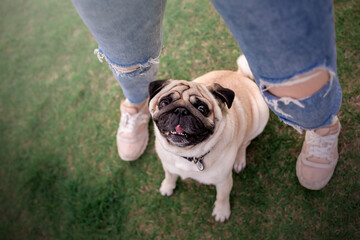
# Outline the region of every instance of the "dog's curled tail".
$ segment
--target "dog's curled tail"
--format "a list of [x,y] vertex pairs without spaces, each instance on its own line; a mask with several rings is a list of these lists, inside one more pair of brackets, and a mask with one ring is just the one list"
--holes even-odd
[[237,59],[238,71],[239,72],[243,74],[249,78],[252,79],[254,79],[254,77],[252,73],[248,63],[247,60],[244,55],[242,55]]

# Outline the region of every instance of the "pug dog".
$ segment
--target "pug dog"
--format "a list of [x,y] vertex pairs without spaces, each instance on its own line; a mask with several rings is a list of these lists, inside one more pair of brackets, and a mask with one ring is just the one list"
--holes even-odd
[[176,185],[176,181],[179,176],[183,179],[190,178],[204,184],[211,184],[216,186],[216,200],[212,214],[216,221],[225,222],[231,215],[229,197],[233,185],[232,170],[238,173],[246,167],[246,149],[252,140],[262,132],[266,125],[269,117],[269,110],[256,84],[248,77],[253,77],[244,56],[238,59],[239,70],[235,72],[223,70],[210,72],[192,81],[178,80],[154,81],[149,86],[149,110],[154,123],[155,141],[156,150],[165,171],[165,176],[160,188],[160,193],[165,196],[171,196]]

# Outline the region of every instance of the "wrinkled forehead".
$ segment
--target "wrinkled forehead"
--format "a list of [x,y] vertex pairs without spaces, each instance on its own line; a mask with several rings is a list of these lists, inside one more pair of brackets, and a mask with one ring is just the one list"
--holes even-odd
[[197,97],[202,99],[205,98],[209,98],[209,92],[205,86],[201,84],[190,82],[183,80],[174,80],[168,85],[163,93],[169,93],[173,94],[173,97],[178,99],[180,98],[186,100],[192,100],[191,98]]

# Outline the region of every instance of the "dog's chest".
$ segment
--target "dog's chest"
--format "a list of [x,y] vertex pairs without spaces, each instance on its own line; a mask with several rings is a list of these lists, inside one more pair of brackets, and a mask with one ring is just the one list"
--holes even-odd
[[[191,177],[202,172],[196,165],[195,163],[186,159],[185,158],[174,155],[173,154],[170,158],[171,153],[166,156],[162,157],[160,156],[162,162],[165,168],[169,170],[170,172],[175,173],[181,176],[182,178]],[[202,170],[205,171],[209,169],[207,169]]]
[[176,168],[182,171],[189,172],[200,172],[200,170],[196,165],[196,164],[187,160],[183,158],[180,158],[180,160],[175,161],[175,168]]
[[160,155],[160,158],[165,169],[170,172],[178,175],[183,179],[191,178],[201,183],[208,184],[214,184],[220,181],[225,173],[229,171],[229,165],[231,170],[233,163],[224,164],[224,162],[221,164],[210,157],[214,157],[209,154],[209,156],[206,156],[203,160],[203,165],[204,169],[200,170],[198,166],[194,162],[178,156],[174,155],[171,157],[167,156],[163,158]]

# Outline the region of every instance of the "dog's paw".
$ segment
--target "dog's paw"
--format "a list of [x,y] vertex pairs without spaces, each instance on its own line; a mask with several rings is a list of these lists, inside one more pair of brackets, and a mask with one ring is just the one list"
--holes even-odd
[[238,173],[243,170],[246,166],[246,150],[247,146],[252,142],[250,141],[248,141],[239,148],[236,157],[235,162],[233,168],[236,173]]
[[231,213],[230,208],[230,203],[223,204],[219,204],[215,202],[215,206],[212,213],[212,216],[214,216],[216,221],[221,222],[223,222],[229,219]]
[[173,193],[173,189],[174,191],[175,186],[171,184],[168,184],[166,180],[164,179],[159,190],[160,190],[160,193],[164,196],[171,196]]
[[233,168],[236,173],[240,173],[246,166],[246,161],[241,161],[243,162],[235,162],[234,166]]

